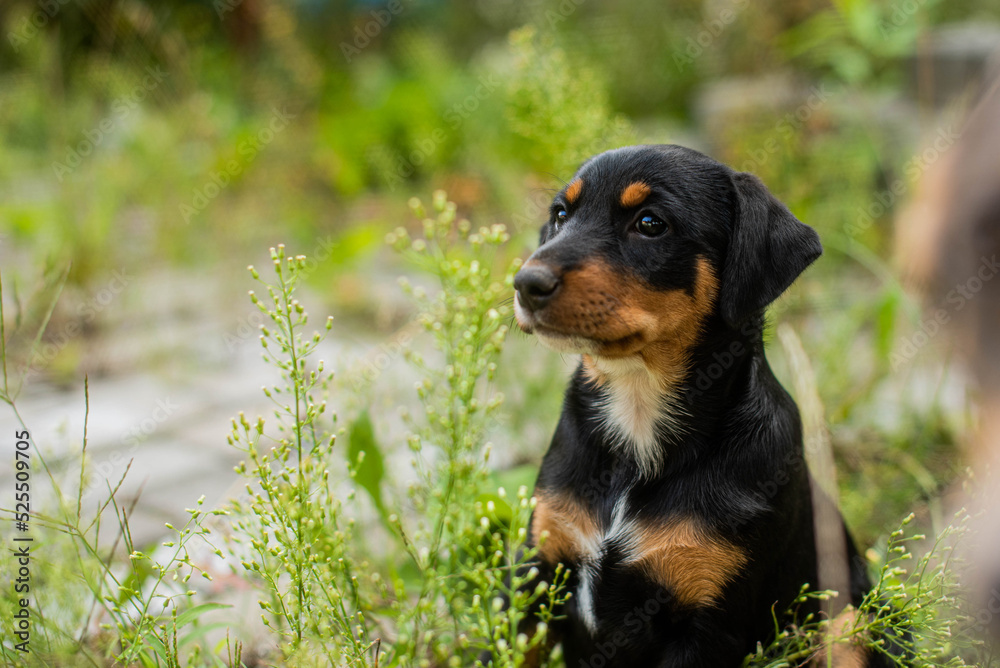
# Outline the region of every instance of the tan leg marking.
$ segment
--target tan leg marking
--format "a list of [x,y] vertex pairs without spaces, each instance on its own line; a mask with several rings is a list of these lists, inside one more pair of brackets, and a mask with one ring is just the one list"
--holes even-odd
[[[583,556],[596,553],[600,539],[596,518],[591,515],[578,503],[569,497],[553,494],[539,493],[533,514],[531,526],[531,540],[533,545],[540,545],[540,554],[543,560],[551,564],[569,561],[577,561]],[[542,542],[542,532],[548,532],[547,538]]]
[[636,553],[631,561],[645,571],[646,576],[670,590],[680,603],[691,606],[709,606],[716,603],[726,585],[733,581],[748,561],[745,551],[721,538],[713,536],[692,519],[676,519],[665,525],[644,527],[639,533]]

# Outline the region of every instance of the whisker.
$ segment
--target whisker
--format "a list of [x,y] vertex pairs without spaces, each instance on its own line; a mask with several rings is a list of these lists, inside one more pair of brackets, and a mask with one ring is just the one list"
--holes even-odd
[[562,183],[564,187],[569,183],[557,175],[553,173],[549,172],[540,172],[544,175],[552,177],[555,180]]

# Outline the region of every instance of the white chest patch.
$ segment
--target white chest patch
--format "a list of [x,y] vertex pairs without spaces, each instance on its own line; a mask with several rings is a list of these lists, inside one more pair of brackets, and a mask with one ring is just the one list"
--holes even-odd
[[585,625],[592,634],[597,632],[597,624],[593,597],[594,577],[599,571],[606,554],[608,545],[614,543],[625,552],[625,562],[632,559],[638,543],[633,519],[628,516],[627,499],[623,495],[614,506],[611,525],[603,534],[587,543],[578,568],[579,584],[577,589],[578,607],[582,619]]
[[661,433],[679,433],[684,429],[680,418],[686,413],[677,397],[664,388],[662,381],[651,372],[638,356],[619,359],[592,358],[595,368],[604,378],[602,386],[606,396],[599,407],[601,424],[612,441],[613,447],[628,451],[634,458],[643,474],[648,476],[655,473],[662,464],[663,452],[659,437]]

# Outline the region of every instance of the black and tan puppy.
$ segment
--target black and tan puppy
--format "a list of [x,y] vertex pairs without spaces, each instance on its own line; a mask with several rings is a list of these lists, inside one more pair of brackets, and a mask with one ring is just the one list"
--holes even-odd
[[[803,583],[817,583],[812,501],[797,407],[769,370],[762,343],[764,311],[822,251],[817,233],[797,220],[754,176],[735,171],[695,151],[676,146],[637,146],[605,152],[587,161],[554,200],[538,249],[517,273],[515,310],[519,326],[556,351],[583,354],[566,394],[563,411],[537,481],[531,540],[537,545],[542,532],[542,570],[561,562],[571,568],[571,597],[552,631],[563,646],[568,667],[731,667],[773,633],[772,609],[780,613],[793,602]],[[851,565],[852,599],[857,602],[869,585],[849,538],[843,562]]]

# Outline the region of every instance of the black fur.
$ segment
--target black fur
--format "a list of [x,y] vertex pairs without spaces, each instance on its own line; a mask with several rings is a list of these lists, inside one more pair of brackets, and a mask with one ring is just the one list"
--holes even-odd
[[[706,529],[749,554],[749,560],[711,605],[684,605],[670,588],[659,585],[622,561],[624,547],[611,539],[592,568],[592,597],[596,631],[589,630],[581,615],[580,564],[570,561],[572,596],[552,630],[562,644],[568,667],[731,667],[773,635],[772,609],[781,614],[793,601],[803,583],[817,586],[812,497],[797,406],[771,373],[762,342],[764,311],[822,251],[817,233],[797,220],[753,175],[738,173],[700,153],[677,146],[639,146],[610,151],[590,159],[577,171],[583,185],[575,202],[568,202],[565,189],[557,195],[530,265],[553,275],[540,278],[523,269],[517,284],[519,296],[541,312],[562,297],[561,277],[598,259],[627,280],[640,280],[655,291],[695,293],[698,257],[707,260],[718,280],[718,296],[704,322],[680,386],[680,423],[658,430],[663,463],[655,475],[645,477],[629,452],[614,447],[596,417],[604,391],[588,381],[582,364],[569,383],[561,416],[538,477],[536,493],[571,497],[603,526],[610,526],[615,506],[623,497],[635,519],[655,522],[677,517],[696,518]],[[861,560],[847,537],[854,604],[870,586]],[[640,206],[629,210],[617,203],[623,188],[639,180],[651,190]],[[635,222],[647,214],[670,225],[664,235],[649,239],[636,233]],[[550,577],[552,564],[542,564],[542,578]],[[599,341],[600,330],[586,332]],[[565,210],[565,223],[556,219]]]

